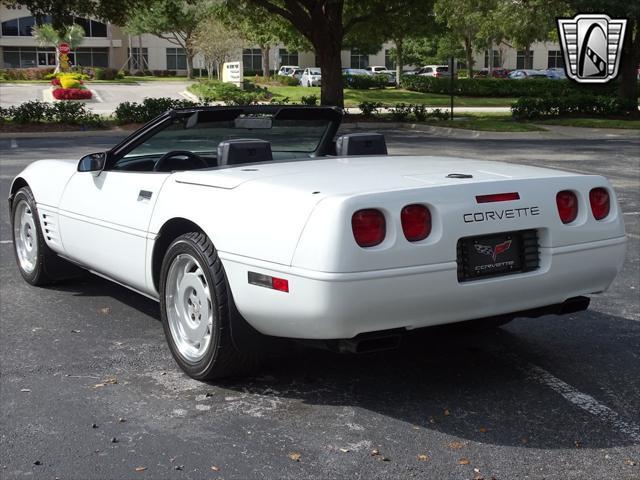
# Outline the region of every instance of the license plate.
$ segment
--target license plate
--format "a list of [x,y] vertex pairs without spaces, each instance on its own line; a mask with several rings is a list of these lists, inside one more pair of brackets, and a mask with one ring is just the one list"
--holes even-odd
[[465,281],[482,278],[523,272],[524,254],[522,232],[505,232],[507,233],[494,234],[460,239],[458,243],[458,275],[460,281]]

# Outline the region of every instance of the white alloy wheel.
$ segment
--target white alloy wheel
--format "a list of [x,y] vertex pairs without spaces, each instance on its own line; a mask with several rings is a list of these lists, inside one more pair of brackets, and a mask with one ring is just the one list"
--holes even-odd
[[25,199],[20,199],[15,208],[13,224],[14,232],[15,249],[20,268],[27,274],[31,274],[35,269],[37,265],[38,253],[38,239],[34,216],[34,213]]
[[198,260],[193,256],[187,253],[181,253],[174,258],[169,268],[165,289],[166,314],[171,335],[178,351],[187,361],[195,363],[199,361],[205,356],[212,338],[214,310],[211,295],[211,289],[204,272]]

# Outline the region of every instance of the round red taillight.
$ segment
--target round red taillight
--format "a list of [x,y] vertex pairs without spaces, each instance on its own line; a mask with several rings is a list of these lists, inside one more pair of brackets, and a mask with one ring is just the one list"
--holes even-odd
[[590,191],[589,196],[591,208],[593,215],[596,220],[601,220],[608,216],[610,209],[610,197],[608,191],[604,188],[598,187],[600,188],[595,188]]
[[401,221],[404,234],[407,240],[411,242],[414,242],[422,240],[428,237],[431,231],[431,215],[429,209],[423,205],[415,204],[404,206],[401,212]]
[[559,215],[562,222],[566,224],[573,222],[576,218],[578,213],[578,200],[576,195],[571,191],[566,190],[558,193],[556,197],[556,202]]
[[352,228],[354,237],[358,245],[362,247],[370,247],[378,245],[384,240],[386,233],[386,228],[385,217],[381,211],[374,209],[363,209],[354,213],[352,217]]

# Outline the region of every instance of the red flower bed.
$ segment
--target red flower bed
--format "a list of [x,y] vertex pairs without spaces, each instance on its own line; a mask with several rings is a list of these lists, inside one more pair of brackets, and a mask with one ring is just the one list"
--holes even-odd
[[58,100],[74,100],[91,99],[92,95],[91,91],[87,89],[81,89],[73,88],[69,89],[60,88],[53,90],[53,97]]
[[54,78],[51,80],[51,84],[55,86],[61,86],[60,80],[58,78]]

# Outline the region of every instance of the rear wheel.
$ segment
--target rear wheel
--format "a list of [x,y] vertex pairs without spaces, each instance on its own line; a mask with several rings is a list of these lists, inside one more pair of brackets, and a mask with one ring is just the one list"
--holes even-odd
[[29,283],[36,286],[40,286],[48,284],[55,280],[77,275],[79,270],[64,259],[60,258],[46,245],[40,225],[36,203],[30,188],[25,186],[16,193],[13,199],[11,217],[14,251],[18,267],[23,278]]
[[230,297],[222,264],[212,243],[205,234],[197,231],[180,236],[169,246],[162,264],[160,278],[160,298],[161,314],[165,335],[171,351],[178,365],[191,377],[200,380],[205,380],[225,377],[248,372],[255,364],[255,359],[251,356],[239,351],[234,344],[231,337],[231,328]]

